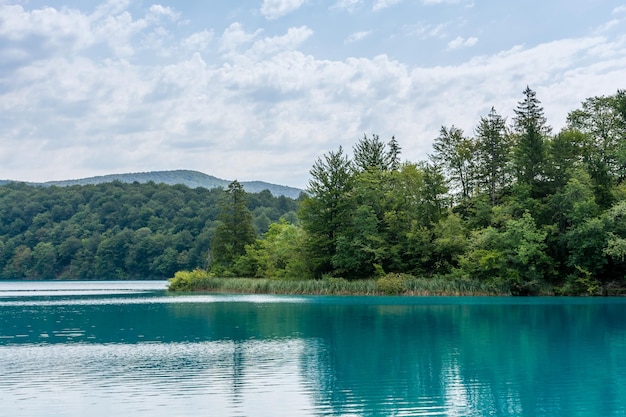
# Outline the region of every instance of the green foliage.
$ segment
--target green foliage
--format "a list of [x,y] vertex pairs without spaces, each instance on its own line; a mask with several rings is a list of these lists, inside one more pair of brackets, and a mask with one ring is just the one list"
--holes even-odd
[[351,209],[348,195],[353,186],[353,173],[350,160],[345,156],[341,147],[335,152],[331,152],[316,161],[310,171],[311,177],[308,189],[310,197],[302,200],[299,215],[303,226],[307,233],[305,244],[308,258],[311,262],[313,271],[317,276],[332,270],[332,259],[336,252],[337,240],[345,225],[349,223]]
[[213,278],[213,275],[204,270],[195,269],[192,271],[180,271],[176,272],[173,278],[169,279],[168,289],[171,291],[176,291],[187,292],[195,290],[199,288],[206,288],[210,287],[210,282]]
[[401,274],[395,273],[390,273],[392,274],[387,274],[381,277],[376,280],[376,285],[378,290],[386,295],[398,295],[404,292],[404,278]]
[[476,144],[472,139],[465,137],[462,130],[453,126],[449,128],[442,126],[440,130],[440,135],[435,141],[433,145],[434,152],[432,158],[435,163],[440,164],[445,167],[449,180],[453,183],[453,188],[459,190],[460,198],[462,200],[469,198],[474,189],[477,176],[474,154],[476,151]]
[[240,258],[233,269],[235,274],[239,276],[264,277],[286,279],[305,279],[310,277],[310,270],[303,252],[304,240],[304,234],[302,229],[282,219],[279,223],[273,223],[262,237],[253,244],[247,246],[245,255]]
[[475,157],[476,161],[476,179],[479,189],[487,193],[492,206],[496,204],[498,198],[502,192],[510,183],[509,167],[510,151],[511,147],[510,138],[507,131],[505,120],[492,108],[490,112],[486,117],[481,118],[476,129],[476,153]]
[[[190,286],[180,290],[170,284],[169,291],[204,291],[228,293],[264,294],[349,295],[386,295],[379,287],[378,281],[370,279],[350,281],[342,278],[327,277],[323,279],[297,280],[285,280],[254,278],[228,278],[208,277],[201,279],[192,279]],[[402,290],[393,294],[400,295],[498,295],[504,295],[508,294],[507,290],[494,285],[473,280],[438,278],[419,278],[408,275],[402,275],[393,279],[399,279],[403,283]]]
[[486,280],[494,280],[508,286],[514,292],[524,292],[543,281],[548,277],[551,271],[551,260],[546,254],[546,239],[547,233],[538,229],[530,213],[525,213],[521,218],[508,220],[501,231],[491,227],[474,232],[470,241],[468,252],[460,258],[459,265],[461,275],[467,278],[476,278]]
[[593,274],[580,266],[576,266],[575,271],[567,277],[567,280],[563,286],[557,289],[557,294],[563,295],[590,296],[601,295],[601,283],[593,277]]
[[[353,148],[353,164],[356,171],[363,172],[370,170],[384,171],[389,169],[389,155],[386,149],[385,143],[380,140],[379,136],[374,134],[369,139],[366,134]],[[395,153],[399,150],[399,148],[391,151]]]
[[435,258],[436,268],[438,273],[447,273],[453,268],[458,266],[459,259],[466,252],[468,241],[468,233],[465,224],[459,215],[451,214],[436,224],[433,230],[433,255]]
[[[38,187],[17,183],[10,183],[0,187],[0,279],[36,278],[41,279],[139,279],[172,277],[177,270],[207,267],[207,254],[217,226],[218,205],[226,191],[151,183],[123,183],[119,181],[94,185],[85,185]],[[274,197],[268,191],[257,194],[249,194],[248,208],[266,216],[272,222],[278,221],[281,216],[288,215],[294,218],[299,203],[286,197]]]
[[544,180],[546,165],[546,159],[545,138],[550,133],[550,129],[546,124],[546,119],[543,114],[543,109],[540,105],[540,101],[536,97],[536,93],[528,87],[524,91],[524,99],[520,102],[515,110],[514,126],[515,138],[515,143],[513,152],[514,166],[518,182],[533,186],[533,191],[536,183]]
[[254,242],[256,235],[253,224],[253,219],[251,211],[247,208],[246,201],[246,194],[239,182],[233,181],[229,186],[226,196],[220,205],[220,213],[218,216],[219,223],[215,231],[215,235],[212,244],[211,250],[214,263],[222,265],[232,265],[240,256],[244,255],[246,246]]

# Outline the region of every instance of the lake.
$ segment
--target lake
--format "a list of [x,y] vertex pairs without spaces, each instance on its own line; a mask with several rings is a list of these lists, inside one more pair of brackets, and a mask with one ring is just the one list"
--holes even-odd
[[166,282],[0,282],[0,415],[11,416],[267,416],[626,416],[626,298],[357,297],[278,296],[254,295],[173,295],[165,292]]

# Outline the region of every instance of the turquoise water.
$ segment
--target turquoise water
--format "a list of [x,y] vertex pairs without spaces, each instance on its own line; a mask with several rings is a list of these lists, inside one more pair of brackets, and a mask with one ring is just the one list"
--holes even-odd
[[0,416],[15,416],[326,416],[626,416],[626,298],[459,298],[247,296],[165,294],[165,282],[128,282],[58,283],[0,283]]

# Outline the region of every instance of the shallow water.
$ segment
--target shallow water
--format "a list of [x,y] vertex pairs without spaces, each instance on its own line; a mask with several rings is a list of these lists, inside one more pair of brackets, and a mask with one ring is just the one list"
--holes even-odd
[[167,295],[164,282],[92,282],[14,283],[0,282],[0,414],[10,416],[335,416],[516,416],[614,416],[626,414],[626,299],[617,298],[328,297],[197,295]]

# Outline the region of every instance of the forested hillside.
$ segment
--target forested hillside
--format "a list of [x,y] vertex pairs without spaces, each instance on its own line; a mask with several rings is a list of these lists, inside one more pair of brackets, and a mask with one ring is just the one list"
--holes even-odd
[[[30,185],[47,186],[98,185],[98,184],[116,181],[127,183],[146,183],[153,182],[159,184],[161,183],[169,185],[184,185],[190,188],[202,187],[207,189],[220,188],[227,188],[231,181],[222,179],[196,171],[188,170],[174,170],[170,171],[155,171],[134,173],[116,174],[77,179],[57,181],[51,181],[40,183],[29,183]],[[242,181],[241,183],[244,189],[250,193],[257,193],[266,190],[270,191],[274,196],[284,196],[297,199],[302,191],[296,188],[269,183],[261,181]],[[0,180],[0,186],[15,181],[4,180]]]
[[[227,194],[223,189],[190,188],[182,185],[124,183],[118,181],[94,185],[54,186],[44,187],[13,183],[0,186],[0,279],[38,278],[43,279],[61,278],[72,279],[125,279],[168,278],[180,269],[203,268],[207,266],[209,245],[218,223],[219,206]],[[268,190],[259,193],[247,195],[246,206],[251,213],[255,231],[262,233],[282,216],[296,222],[297,201],[283,196],[275,198]]]
[[416,163],[401,160],[401,147],[394,137],[386,144],[375,135],[361,139],[348,155],[341,147],[314,162],[308,192],[299,209],[301,227],[285,223],[273,224],[263,238],[241,249],[237,256],[217,257],[212,267],[216,274],[290,278],[339,277],[350,279],[390,276],[401,281],[405,275],[491,282],[509,289],[512,294],[556,293],[561,294],[592,294],[623,293],[626,283],[626,91],[622,90],[613,95],[589,98],[569,114],[566,128],[553,133],[534,90],[526,88],[511,120],[505,120],[494,108],[478,121],[474,132],[466,133],[453,125],[443,126],[434,142],[429,160]]

